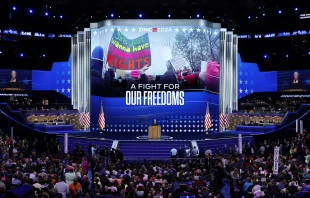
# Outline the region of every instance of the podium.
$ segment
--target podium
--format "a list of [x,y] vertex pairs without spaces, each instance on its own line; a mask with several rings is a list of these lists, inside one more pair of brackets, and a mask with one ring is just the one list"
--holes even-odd
[[161,127],[159,126],[149,126],[148,129],[148,138],[151,139],[160,139],[161,137]]

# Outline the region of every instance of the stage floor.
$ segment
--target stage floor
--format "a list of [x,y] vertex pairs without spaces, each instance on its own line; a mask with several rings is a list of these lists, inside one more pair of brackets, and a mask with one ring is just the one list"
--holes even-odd
[[[97,131],[95,132],[75,131],[71,131],[73,132],[67,134],[69,134],[69,136],[81,137],[90,138],[102,139],[101,138],[109,140],[142,140],[137,137],[142,137],[140,136],[146,137],[148,133],[131,132],[133,133],[127,132],[103,132],[101,133]],[[234,131],[227,131],[218,133],[220,132],[205,134],[207,133],[187,133],[183,132],[177,133],[162,133],[162,136],[170,137],[170,138],[166,140],[173,141],[195,140],[217,139],[224,138],[230,138],[237,137],[240,132]],[[255,134],[248,132],[242,132],[240,133],[244,136],[249,136],[260,135],[256,133]],[[48,133],[50,134],[54,134],[61,135],[65,133],[62,133],[56,132],[54,133]]]

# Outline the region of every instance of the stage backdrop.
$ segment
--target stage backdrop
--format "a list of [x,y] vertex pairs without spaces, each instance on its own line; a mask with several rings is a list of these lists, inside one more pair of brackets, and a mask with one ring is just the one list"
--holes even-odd
[[185,96],[184,98],[185,104],[181,106],[145,106],[141,105],[133,106],[126,106],[125,98],[121,97],[116,98],[106,97],[92,96],[91,99],[92,110],[91,115],[91,124],[92,122],[91,130],[99,130],[98,123],[98,117],[100,110],[100,105],[102,101],[106,122],[105,132],[147,132],[147,127],[152,124],[155,118],[160,126],[161,125],[163,132],[205,132],[204,124],[207,102],[208,100],[213,126],[209,130],[214,131],[218,131],[219,97],[215,94],[211,94],[206,92],[185,92]]
[[125,92],[130,89],[132,84],[180,84],[181,89],[185,90],[189,89],[204,90],[217,94],[219,93],[219,83],[220,67],[219,63],[220,57],[220,44],[219,29],[214,29],[206,27],[180,26],[162,26],[159,28],[155,28],[143,26],[109,26],[91,30],[91,48],[92,52],[91,57],[91,95],[114,97],[125,96]]
[[237,98],[241,98],[254,92],[272,92],[277,91],[277,72],[260,72],[257,64],[255,63],[250,63],[242,62],[240,55],[238,55],[238,73],[239,71],[238,78],[238,83],[239,97]]
[[66,96],[71,98],[71,55],[68,62],[55,62],[52,67],[51,71],[35,71],[37,70],[32,71],[33,80],[32,83],[33,90],[54,90]]

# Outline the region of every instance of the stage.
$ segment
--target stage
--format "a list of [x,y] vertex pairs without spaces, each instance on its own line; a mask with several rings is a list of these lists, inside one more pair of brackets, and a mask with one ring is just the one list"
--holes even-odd
[[[102,132],[102,133],[95,131],[97,132],[85,131],[72,131],[70,132],[48,132],[48,134],[63,135],[66,133],[68,133],[69,136],[81,138],[85,138],[85,139],[89,138],[93,139],[94,138],[99,140],[102,139],[108,140],[137,141],[145,141],[146,139],[142,137],[147,137],[147,133],[139,132],[132,132],[134,133],[126,132]],[[182,132],[184,133],[178,132],[180,133],[162,133],[163,138],[159,140],[164,141],[181,141],[183,140],[188,141],[192,141],[194,140],[199,141],[209,139],[233,138],[237,138],[239,133],[245,136],[252,136],[259,135],[262,133],[257,133],[242,131],[244,132],[236,131],[227,131],[225,132],[209,132],[208,134],[204,133],[189,133]],[[156,138],[154,141],[159,141]],[[151,139],[148,141],[152,141]]]

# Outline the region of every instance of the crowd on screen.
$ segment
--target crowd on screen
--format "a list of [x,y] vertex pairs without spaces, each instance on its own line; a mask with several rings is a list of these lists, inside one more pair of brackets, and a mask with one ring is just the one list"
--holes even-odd
[[[45,138],[41,141],[18,137],[11,138],[0,130],[1,164],[1,173],[0,192],[2,196],[20,186],[32,186],[37,197],[51,198],[56,197],[102,197],[107,195],[130,198],[178,198],[182,195],[192,195],[196,198],[202,197],[223,198],[223,184],[229,184],[231,197],[272,197],[276,194],[288,197],[310,197],[310,171],[309,167],[310,159],[310,137],[309,133],[297,134],[289,140],[281,139],[274,141],[266,140],[257,145],[249,143],[243,144],[243,153],[242,158],[238,153],[238,148],[226,148],[222,150],[212,150],[208,148],[204,151],[195,148],[189,149],[191,154],[187,156],[187,151],[180,148],[171,150],[172,159],[167,161],[125,161],[126,158],[119,149],[111,149],[107,146],[100,147],[95,145],[90,145],[85,154],[77,144],[73,153],[69,155],[57,155],[61,150],[61,145],[55,138]],[[274,146],[279,146],[280,150],[279,172],[277,176],[273,176],[273,154]],[[182,184],[179,189],[176,184]],[[177,159],[189,157],[186,159]]]

